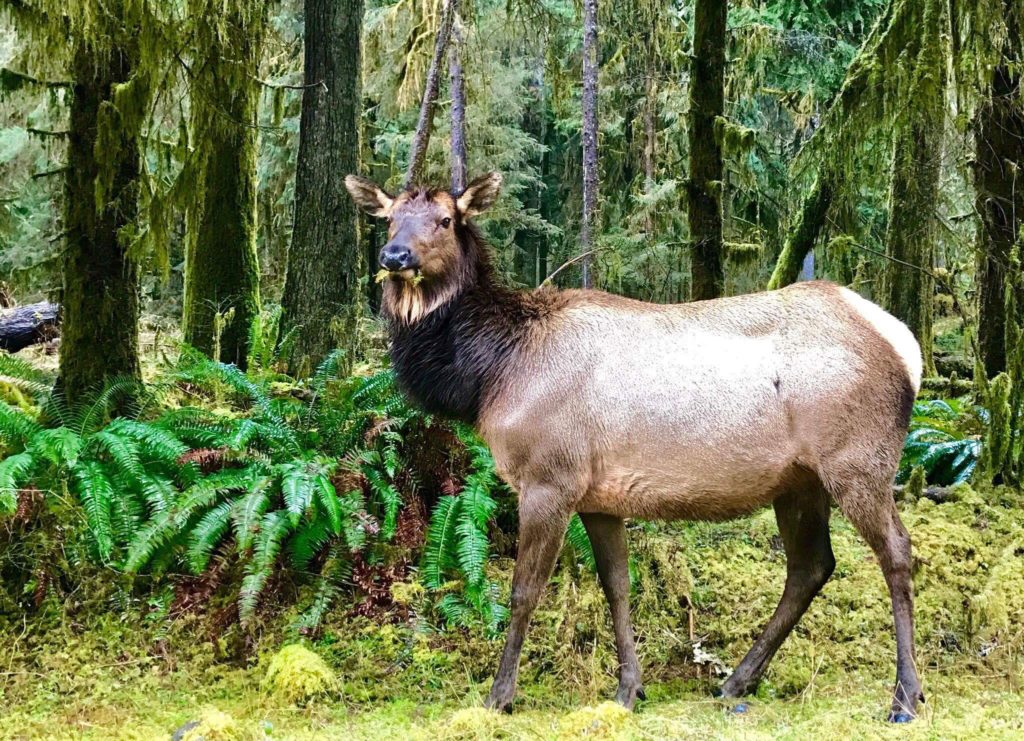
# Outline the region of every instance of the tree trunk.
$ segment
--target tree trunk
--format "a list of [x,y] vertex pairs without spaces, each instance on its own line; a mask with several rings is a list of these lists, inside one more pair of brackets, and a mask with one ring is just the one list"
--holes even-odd
[[427,150],[432,131],[434,111],[438,93],[441,69],[457,11],[458,0],[443,0],[442,14],[436,36],[434,54],[428,72],[417,125],[410,148],[409,162],[403,185],[409,187],[421,182],[424,175]]
[[583,175],[583,210],[580,239],[581,245],[581,284],[583,288],[591,288],[593,284],[590,253],[593,249],[593,234],[598,195],[598,171],[597,148],[598,129],[597,122],[598,88],[597,31],[597,0],[583,0],[583,38],[582,153]]
[[721,147],[715,136],[715,121],[724,114],[724,84],[727,7],[726,0],[696,0],[694,15],[694,34],[688,122],[689,148],[688,214],[692,254],[691,266],[692,280],[692,299],[699,300],[715,298],[722,295],[724,283],[722,220],[722,203],[723,163]]
[[938,199],[946,105],[946,52],[942,41],[945,24],[945,0],[930,0],[925,6],[917,43],[919,50],[913,61],[911,89],[905,99],[913,102],[915,109],[906,114],[908,120],[897,122],[894,134],[889,206],[889,219],[886,240],[888,257],[883,284],[884,305],[910,328],[921,346],[926,376],[935,375],[932,345],[934,290],[933,270],[937,229],[936,206]]
[[[141,378],[138,351],[139,286],[137,265],[129,258],[118,233],[136,219],[138,205],[135,184],[140,172],[141,152],[137,131],[122,131],[116,139],[117,146],[97,153],[98,119],[102,106],[110,106],[115,86],[130,80],[135,65],[134,50],[116,49],[98,54],[88,43],[78,39],[73,60],[74,82],[70,110],[70,132],[68,138],[68,166],[64,187],[64,219],[67,232],[63,276],[63,322],[58,386],[72,405],[113,377]],[[105,202],[97,209],[97,182],[101,177],[104,181]]]
[[210,356],[245,369],[248,358],[250,325],[260,309],[258,261],[256,247],[257,223],[257,112],[259,92],[255,78],[258,67],[261,31],[253,27],[261,22],[231,14],[224,22],[226,37],[206,47],[207,57],[198,65],[199,75],[193,84],[198,94],[192,96],[193,138],[203,147],[196,184],[200,200],[190,214],[190,239],[186,253],[183,331],[185,341]]
[[832,186],[828,175],[820,173],[805,198],[796,221],[786,239],[767,287],[768,290],[774,290],[794,283],[798,278],[806,257],[812,250],[824,226],[827,213],[833,198]]
[[465,188],[467,181],[467,160],[465,124],[465,84],[461,59],[462,47],[462,35],[457,16],[452,26],[449,54],[450,83],[452,100],[451,119],[451,191],[460,194]]
[[345,364],[350,367],[356,347],[357,320],[363,307],[359,281],[365,272],[358,237],[358,211],[344,189],[344,176],[358,171],[361,57],[360,42],[364,0],[305,0],[305,65],[299,149],[296,175],[295,218],[282,303],[289,326],[299,327],[289,364],[292,374],[308,376],[333,347],[346,349]]
[[[656,71],[654,63],[655,57],[652,53],[647,64],[645,79],[644,102],[644,145],[643,152],[644,188],[649,193],[653,187],[656,175],[656,164],[657,132],[656,127],[658,114],[657,105],[658,84],[655,75]],[[645,211],[644,222],[644,227],[647,240],[653,247],[654,237],[653,209],[649,208]]]
[[988,94],[980,106],[972,123],[976,152],[973,167],[976,208],[981,217],[978,234],[978,254],[977,277],[979,308],[978,341],[986,374],[990,378],[1007,369],[1005,294],[1007,283],[1007,267],[1013,246],[1019,238],[1024,215],[1024,103],[1021,99],[1022,38],[1021,19],[1010,7],[1011,1],[1006,1],[1007,35],[1000,64],[993,71]]

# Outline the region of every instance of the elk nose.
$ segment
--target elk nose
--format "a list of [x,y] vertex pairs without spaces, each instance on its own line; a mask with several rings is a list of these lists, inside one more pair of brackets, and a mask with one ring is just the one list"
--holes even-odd
[[412,262],[412,256],[410,250],[406,247],[401,245],[387,244],[381,251],[379,258],[381,266],[388,270],[393,271],[403,270],[413,267]]

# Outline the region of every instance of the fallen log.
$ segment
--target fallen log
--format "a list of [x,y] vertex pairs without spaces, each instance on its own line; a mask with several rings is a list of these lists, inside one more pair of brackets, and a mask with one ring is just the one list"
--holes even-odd
[[[937,504],[957,501],[957,494],[953,487],[937,486],[928,486],[922,490],[919,496],[928,499]],[[914,497],[907,489],[906,485],[898,485],[894,484],[892,488],[894,496],[898,501]]]
[[13,353],[31,345],[50,340],[59,335],[60,305],[45,302],[0,310],[0,349]]

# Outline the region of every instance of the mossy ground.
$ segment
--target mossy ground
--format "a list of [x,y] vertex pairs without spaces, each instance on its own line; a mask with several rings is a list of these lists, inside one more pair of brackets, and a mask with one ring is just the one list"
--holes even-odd
[[[266,672],[287,637],[288,614],[268,621],[262,634],[243,642],[232,628],[218,634],[203,613],[170,620],[147,614],[146,605],[93,599],[84,591],[25,620],[7,617],[0,633],[0,738],[167,738],[180,724],[206,713],[243,739],[379,738],[987,738],[1024,738],[1021,670],[1024,666],[1024,496],[1006,489],[980,493],[964,488],[957,501],[940,505],[925,501],[901,504],[903,517],[914,538],[918,657],[928,699],[920,719],[907,728],[884,723],[894,673],[891,619],[885,585],[873,557],[845,520],[833,518],[833,541],[838,563],[836,574],[780,652],[745,715],[735,715],[709,696],[717,681],[713,662],[694,664],[694,642],[729,666],[739,659],[779,599],[785,564],[770,511],[727,524],[634,525],[629,536],[634,555],[635,615],[648,698],[628,717],[605,703],[614,694],[614,653],[604,601],[593,576],[563,562],[527,642],[515,714],[503,717],[480,710],[501,645],[475,633],[431,631],[421,619],[393,625],[381,619],[352,618],[340,604],[319,639],[305,644],[324,659],[339,682],[329,695],[295,707],[267,689]],[[495,563],[496,574],[507,589],[509,561]]]

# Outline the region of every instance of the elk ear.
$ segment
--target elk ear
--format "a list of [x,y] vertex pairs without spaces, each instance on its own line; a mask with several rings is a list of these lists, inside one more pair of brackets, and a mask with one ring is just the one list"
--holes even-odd
[[382,217],[387,217],[393,204],[394,199],[369,179],[351,174],[345,177],[345,186],[354,202],[373,216]]
[[457,199],[457,209],[462,216],[463,220],[481,213],[493,205],[499,195],[503,177],[497,172],[492,172],[474,179]]

